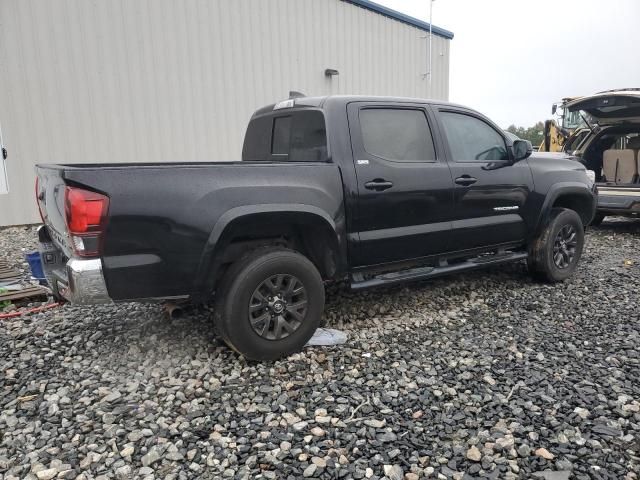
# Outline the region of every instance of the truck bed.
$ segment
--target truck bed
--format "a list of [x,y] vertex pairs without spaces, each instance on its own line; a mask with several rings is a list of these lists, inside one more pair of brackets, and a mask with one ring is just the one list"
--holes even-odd
[[217,236],[238,211],[259,214],[262,208],[314,209],[334,224],[343,220],[343,187],[338,166],[330,163],[244,162],[222,163],[186,163],[70,164],[49,164],[36,166],[39,185],[39,204],[52,240],[68,259],[72,256],[72,248],[64,214],[64,192],[66,186],[78,187],[109,196],[108,223],[104,235],[101,259],[106,283],[112,300],[139,299],[191,295],[200,289],[207,274],[206,260],[215,247]]

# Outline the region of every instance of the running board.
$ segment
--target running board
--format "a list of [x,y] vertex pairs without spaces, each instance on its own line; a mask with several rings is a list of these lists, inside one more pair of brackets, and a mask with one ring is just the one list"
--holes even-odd
[[464,271],[481,268],[491,265],[495,265],[523,260],[528,256],[526,252],[509,252],[492,255],[481,256],[470,259],[463,262],[450,265],[443,261],[436,267],[431,266],[414,268],[381,274],[365,279],[364,274],[360,272],[351,275],[351,289],[358,290],[380,286],[386,286],[401,283],[407,281],[414,281],[427,279]]

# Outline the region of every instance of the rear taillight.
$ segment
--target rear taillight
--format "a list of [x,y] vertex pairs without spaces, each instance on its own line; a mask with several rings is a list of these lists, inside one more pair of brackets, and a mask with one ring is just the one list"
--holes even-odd
[[102,235],[106,227],[107,215],[109,200],[107,196],[75,187],[65,187],[65,207],[67,228],[70,234],[75,252],[80,256],[94,256],[100,254]]

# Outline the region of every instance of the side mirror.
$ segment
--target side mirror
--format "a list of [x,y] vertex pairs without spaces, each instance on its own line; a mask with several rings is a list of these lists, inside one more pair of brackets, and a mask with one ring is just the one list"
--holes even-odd
[[513,153],[513,157],[515,162],[528,158],[532,153],[533,150],[531,142],[527,140],[517,139],[519,140],[514,140],[512,147]]

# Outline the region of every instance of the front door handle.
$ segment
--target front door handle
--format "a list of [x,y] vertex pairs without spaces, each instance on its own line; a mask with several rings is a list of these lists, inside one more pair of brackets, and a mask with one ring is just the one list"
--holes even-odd
[[468,186],[473,184],[477,182],[477,179],[468,175],[463,175],[463,176],[456,178],[455,181],[456,184],[464,186]]
[[393,182],[387,181],[383,179],[375,179],[372,181],[370,181],[364,184],[365,188],[370,190],[381,191],[391,188],[393,186]]

